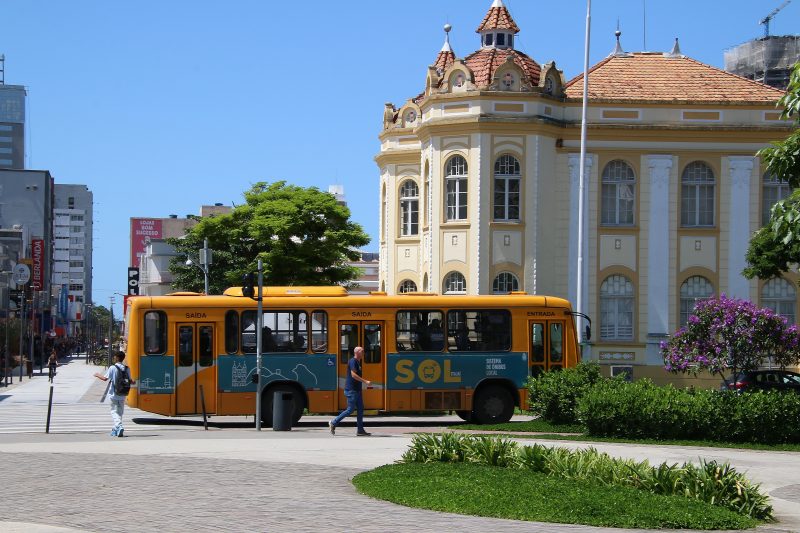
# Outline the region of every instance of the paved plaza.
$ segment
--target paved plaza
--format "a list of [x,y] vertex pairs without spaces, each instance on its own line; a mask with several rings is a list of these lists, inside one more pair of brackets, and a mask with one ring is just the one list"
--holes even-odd
[[[356,473],[398,460],[420,422],[426,431],[457,420],[450,417],[415,419],[384,417],[367,419],[374,437],[357,439],[353,422],[341,426],[334,438],[327,432],[326,417],[306,417],[291,432],[255,431],[251,418],[214,418],[207,432],[196,418],[179,424],[133,409],[125,410],[126,438],[118,439],[107,436],[111,424],[106,404],[99,404],[104,385],[90,376],[98,369],[76,359],[60,368],[53,391],[60,402],[54,407],[52,424],[64,413],[104,413],[107,427],[93,430],[72,420],[73,429],[44,434],[48,388],[46,377],[36,377],[8,390],[0,388],[0,472],[2,476],[3,511],[0,517],[0,532],[106,531],[460,531],[595,532],[627,530],[581,526],[534,523],[463,516],[407,508],[358,495],[349,481]],[[769,492],[781,523],[758,528],[759,533],[800,531],[800,453],[598,444],[594,447],[617,456],[673,462],[696,460],[698,456],[730,462]],[[23,422],[15,422],[15,411],[23,408],[43,419],[26,430]],[[586,446],[579,443],[551,442],[563,446]]]

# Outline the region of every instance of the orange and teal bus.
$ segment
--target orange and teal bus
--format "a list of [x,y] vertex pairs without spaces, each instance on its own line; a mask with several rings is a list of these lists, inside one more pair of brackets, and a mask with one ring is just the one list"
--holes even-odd
[[[265,287],[263,296],[262,359],[262,417],[264,425],[271,425],[274,392],[291,392],[294,423],[306,412],[333,414],[347,406],[343,392],[348,361],[357,345],[364,347],[363,376],[374,384],[363,393],[365,409],[389,413],[437,411],[455,411],[461,418],[479,423],[508,422],[516,407],[527,407],[527,377],[549,370],[575,366],[581,359],[571,306],[565,299],[521,293],[486,296],[435,295],[426,293],[350,295],[343,287]],[[126,321],[126,360],[137,383],[128,397],[128,405],[150,412],[174,416],[205,413],[217,415],[253,415],[256,410],[257,386],[256,355],[257,303],[236,287],[214,296],[191,293],[130,297]]]

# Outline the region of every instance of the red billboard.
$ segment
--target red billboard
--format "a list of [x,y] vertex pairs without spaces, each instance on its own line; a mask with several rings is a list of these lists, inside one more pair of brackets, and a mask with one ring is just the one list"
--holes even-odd
[[32,289],[35,291],[40,291],[43,289],[44,267],[44,239],[31,239],[32,261]]
[[140,262],[140,256],[143,255],[147,244],[152,239],[162,239],[162,220],[158,219],[131,218],[131,235],[130,240],[131,244],[130,259],[130,266],[134,267],[138,267]]

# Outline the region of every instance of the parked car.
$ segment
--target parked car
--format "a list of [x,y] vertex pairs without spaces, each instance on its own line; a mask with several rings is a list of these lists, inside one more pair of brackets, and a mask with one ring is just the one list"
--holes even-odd
[[793,372],[782,370],[759,370],[739,373],[735,380],[732,375],[727,381],[722,383],[720,389],[725,390],[748,391],[763,390],[792,391],[796,393],[800,393],[800,374]]

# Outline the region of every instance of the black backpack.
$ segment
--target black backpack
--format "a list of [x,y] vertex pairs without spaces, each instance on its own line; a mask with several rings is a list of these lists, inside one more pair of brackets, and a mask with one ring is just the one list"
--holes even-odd
[[119,367],[119,365],[115,365],[117,369],[115,376],[114,387],[114,393],[118,395],[128,396],[131,386],[131,380],[127,366]]

